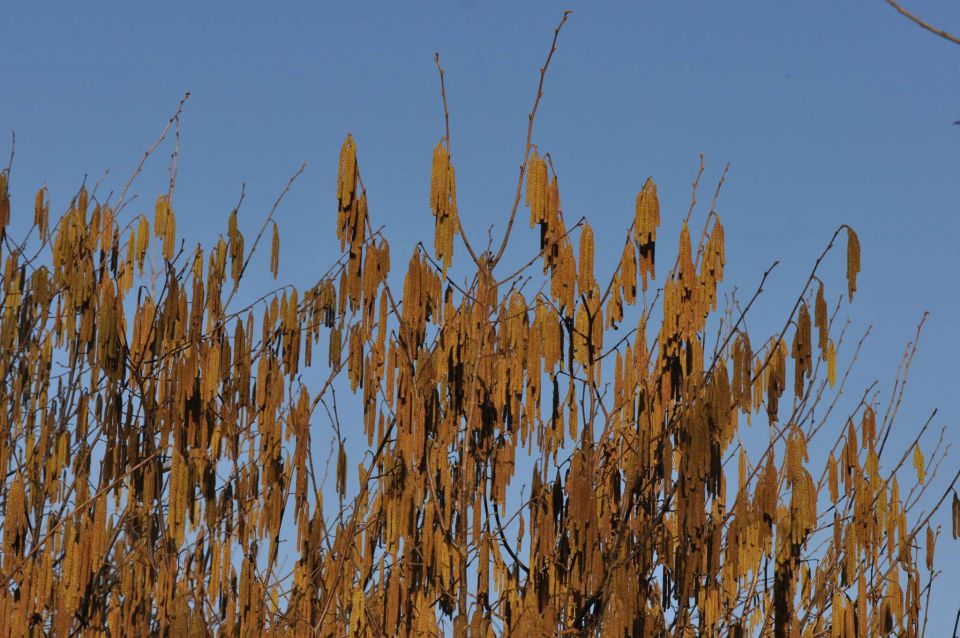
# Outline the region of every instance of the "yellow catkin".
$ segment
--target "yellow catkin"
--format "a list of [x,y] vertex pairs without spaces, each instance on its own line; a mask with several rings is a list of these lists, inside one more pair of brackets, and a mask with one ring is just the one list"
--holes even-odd
[[812,369],[811,324],[807,303],[803,302],[800,307],[798,314],[794,339],[791,353],[795,363],[794,377],[795,387],[795,395],[800,398],[803,394],[804,376],[809,377]]
[[536,149],[533,149],[527,164],[525,203],[530,208],[530,226],[547,222],[548,197],[547,188],[547,175],[546,164],[540,157]]
[[146,253],[149,246],[149,224],[145,215],[140,216],[136,238],[136,262],[141,274],[143,273],[144,262]]
[[164,259],[169,260],[173,260],[175,246],[176,234],[176,227],[175,216],[172,209],[169,204],[169,200],[165,199],[167,211],[164,220],[164,225],[162,239],[162,251]]
[[169,208],[169,203],[166,195],[159,195],[156,200],[154,210],[154,223],[153,227],[155,236],[161,239],[164,235],[166,226],[166,218]]
[[340,153],[337,184],[337,198],[340,204],[340,209],[345,209],[351,205],[356,185],[356,148],[354,140],[351,134],[348,134],[342,145]]
[[24,514],[24,506],[25,498],[23,477],[18,473],[10,489],[5,511],[3,540],[4,540],[4,556],[12,555],[12,542],[15,536],[21,533],[22,521]]
[[922,485],[925,481],[925,477],[926,473],[924,456],[918,444],[914,445],[913,464],[916,470],[918,479]]
[[831,388],[834,387],[836,380],[837,367],[835,346],[832,340],[828,339],[827,352],[828,381]]
[[277,280],[279,261],[280,240],[278,226],[274,221],[273,228],[273,234],[271,250],[271,255],[270,270],[275,280]]
[[847,269],[848,291],[848,298],[852,302],[854,292],[857,290],[857,275],[860,270],[860,243],[857,235],[852,228],[847,227]]
[[634,240],[639,244],[648,244],[656,241],[656,229],[660,222],[660,210],[656,184],[649,177],[636,197],[635,214]]
[[595,286],[594,274],[594,237],[592,229],[590,225],[585,223],[580,236],[580,257],[578,277],[578,287],[581,294],[588,294]]
[[723,281],[724,277],[725,258],[725,233],[724,228],[718,216],[711,230],[708,241],[711,269],[713,271],[713,278],[715,282]]
[[833,453],[831,453],[828,462],[828,484],[831,500],[833,504],[836,504],[838,499],[838,484],[837,463]]
[[441,141],[434,147],[431,169],[430,192],[430,207],[435,217],[444,209],[444,199],[447,193],[446,182],[447,176],[448,154]]
[[828,312],[824,294],[824,288],[821,281],[818,287],[815,303],[815,325],[818,330],[818,345],[821,352],[821,358],[825,360],[828,336]]
[[626,243],[621,258],[619,273],[619,278],[622,288],[623,297],[626,302],[631,305],[635,304],[637,300],[637,276],[635,251],[631,245]]
[[38,231],[42,240],[45,242],[48,236],[49,203],[46,199],[46,188],[40,188],[36,194],[35,207],[34,222],[38,228]]

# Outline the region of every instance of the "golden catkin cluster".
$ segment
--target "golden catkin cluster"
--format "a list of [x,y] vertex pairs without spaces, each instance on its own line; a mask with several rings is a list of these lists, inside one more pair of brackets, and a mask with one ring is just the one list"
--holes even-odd
[[[243,308],[232,303],[252,261],[234,210],[215,245],[178,252],[170,192],[157,198],[153,215],[125,216],[81,189],[53,226],[45,189],[34,197],[32,247],[3,241],[0,317],[0,515],[0,636],[452,636],[456,638],[506,636],[811,636],[923,635],[923,590],[934,572],[936,534],[916,513],[943,453],[912,450],[916,484],[900,486],[895,458],[881,455],[897,410],[880,415],[869,400],[844,417],[830,414],[837,359],[823,288],[803,289],[781,335],[750,335],[742,306],[720,293],[726,264],[724,226],[712,212],[699,238],[682,222],[675,267],[650,291],[660,210],[654,181],[643,184],[623,252],[598,252],[594,228],[584,221],[566,229],[553,167],[533,149],[524,176],[531,226],[540,225],[540,245],[525,248],[528,266],[511,275],[485,257],[461,286],[447,276],[459,223],[452,166],[446,145],[435,148],[430,187],[439,265],[418,246],[392,288],[390,246],[371,223],[353,139],[348,135],[341,150],[336,189],[339,254],[311,287],[280,286]],[[0,173],[0,232],[10,233],[10,198],[6,173]],[[848,231],[849,295],[859,268],[859,243]],[[770,445],[749,446],[742,425],[760,426]],[[280,239],[273,224],[269,272],[278,276]],[[953,537],[960,528],[960,501],[953,495]],[[144,273],[152,234],[160,252]]]
[[164,260],[172,260],[176,237],[175,232],[176,227],[175,218],[170,203],[169,196],[162,195],[157,198],[155,207],[154,234],[161,240],[162,246],[162,252]]
[[636,197],[634,227],[634,240],[637,245],[638,251],[639,272],[642,282],[643,290],[647,290],[647,279],[655,276],[654,264],[656,241],[656,230],[660,223],[660,208],[656,184],[649,177]]
[[533,149],[528,161],[525,203],[530,209],[530,228],[537,224],[548,225],[551,220],[551,214],[550,188],[552,181],[549,177],[547,164],[545,160],[539,156],[537,150]]

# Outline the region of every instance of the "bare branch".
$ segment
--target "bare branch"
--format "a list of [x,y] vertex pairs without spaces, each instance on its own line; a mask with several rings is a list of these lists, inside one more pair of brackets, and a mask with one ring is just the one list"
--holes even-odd
[[536,95],[532,109],[528,117],[528,123],[526,139],[518,180],[515,197],[505,233],[498,250],[490,264],[492,268],[499,262],[506,248],[518,210],[523,188],[523,182],[532,146],[531,142],[534,122],[539,104],[543,94],[543,86],[547,70],[557,47],[557,43],[560,32],[572,11],[568,10],[563,13],[562,19],[555,29],[550,49],[544,64],[540,69],[539,81]]
[[955,44],[960,44],[960,37],[955,36],[929,23],[907,10],[895,0],[884,0],[899,13],[924,29],[941,37],[942,38]]

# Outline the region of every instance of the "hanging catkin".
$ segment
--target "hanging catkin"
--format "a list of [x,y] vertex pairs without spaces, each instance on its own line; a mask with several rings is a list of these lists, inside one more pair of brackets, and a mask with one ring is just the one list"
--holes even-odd
[[581,232],[580,239],[580,257],[577,283],[579,291],[581,295],[587,294],[595,287],[594,270],[594,237],[592,229],[589,224],[585,224]]
[[548,176],[546,163],[539,155],[536,149],[533,149],[529,158],[527,168],[527,176],[525,202],[530,210],[530,225],[531,229],[535,224],[544,224],[548,222],[548,211],[549,205],[548,196]]
[[276,281],[278,275],[280,244],[280,239],[278,226],[276,222],[273,222],[273,229],[271,251],[270,270],[273,277]]
[[656,184],[649,177],[636,197],[634,228],[634,241],[637,247],[638,254],[639,270],[643,290],[647,289],[648,278],[655,278],[655,271],[654,262],[655,258],[656,230],[660,223],[660,210]]
[[826,351],[829,332],[828,313],[824,293],[823,283],[819,282],[815,303],[815,324],[818,330],[818,346],[821,352],[821,358],[826,360]]
[[352,135],[348,134],[341,148],[339,161],[339,165],[337,183],[337,198],[339,202],[341,210],[345,210],[352,204],[352,198],[356,188],[356,147]]
[[848,291],[848,299],[852,302],[853,295],[857,288],[857,275],[860,270],[860,243],[857,235],[852,228],[847,227],[847,269]]

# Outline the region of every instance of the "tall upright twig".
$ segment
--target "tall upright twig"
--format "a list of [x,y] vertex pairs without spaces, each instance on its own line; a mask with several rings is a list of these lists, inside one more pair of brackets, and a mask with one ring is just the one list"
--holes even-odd
[[528,125],[522,161],[520,167],[515,197],[505,233],[498,250],[490,263],[491,269],[499,262],[506,248],[518,210],[523,188],[523,183],[530,154],[533,128],[538,107],[543,94],[543,89],[546,73],[556,49],[560,32],[572,11],[568,10],[563,13],[561,20],[555,29],[551,46],[544,64],[540,69],[537,91],[531,112],[528,117]]

